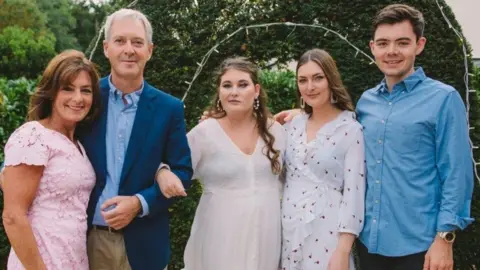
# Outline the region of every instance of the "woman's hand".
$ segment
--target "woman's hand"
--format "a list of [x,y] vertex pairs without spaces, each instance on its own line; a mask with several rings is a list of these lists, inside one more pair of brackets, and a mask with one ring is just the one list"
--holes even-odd
[[331,257],[328,266],[328,270],[348,270],[350,266],[349,267],[350,261],[350,252],[349,252],[342,250],[336,249]]
[[297,115],[301,113],[301,110],[299,109],[290,109],[292,110],[288,110],[280,112],[274,115],[274,119],[282,125],[290,121]]

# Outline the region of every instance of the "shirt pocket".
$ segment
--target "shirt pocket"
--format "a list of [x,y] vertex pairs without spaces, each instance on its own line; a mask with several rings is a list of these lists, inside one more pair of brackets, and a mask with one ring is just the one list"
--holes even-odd
[[391,147],[396,153],[405,154],[409,154],[417,152],[419,148],[419,144],[422,133],[423,127],[419,124],[406,124],[404,125],[399,125],[392,129],[392,131],[388,139],[388,145],[385,145]]

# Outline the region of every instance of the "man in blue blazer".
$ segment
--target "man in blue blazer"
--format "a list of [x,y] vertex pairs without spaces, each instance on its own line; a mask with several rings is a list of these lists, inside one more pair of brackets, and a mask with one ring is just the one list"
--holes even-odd
[[[118,270],[160,270],[166,268],[170,256],[169,239],[169,224],[168,209],[171,202],[168,198],[172,196],[186,196],[183,187],[189,187],[192,174],[190,151],[187,142],[183,108],[181,101],[153,87],[144,81],[143,74],[145,65],[152,55],[152,29],[150,23],[142,13],[128,9],[122,9],[108,16],[105,27],[104,53],[111,63],[111,74],[100,82],[101,93],[104,110],[91,129],[81,135],[81,140],[96,173],[97,181],[90,198],[88,210],[89,223],[88,250],[90,269],[95,270],[113,269]],[[161,190],[155,180],[156,171],[161,163],[170,164],[167,168],[177,175],[180,180],[163,183],[165,190]]]

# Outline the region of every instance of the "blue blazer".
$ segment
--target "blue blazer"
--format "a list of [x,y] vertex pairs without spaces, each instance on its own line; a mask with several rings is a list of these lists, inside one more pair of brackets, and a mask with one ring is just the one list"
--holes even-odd
[[[149,206],[149,215],[135,218],[123,231],[128,259],[133,270],[153,270],[163,269],[168,263],[170,255],[169,230],[169,216],[168,209],[173,200],[164,198],[155,180],[154,176],[161,162],[168,164],[173,172],[180,178],[186,188],[190,187],[192,174],[191,156],[186,135],[186,127],[184,117],[183,102],[151,86],[146,81],[139,101],[131,135],[122,170],[118,195],[133,195],[139,193],[144,197]],[[89,228],[91,228],[96,204],[106,184],[106,126],[107,120],[109,87],[108,78],[101,78],[100,85],[103,110],[97,121],[93,124],[91,129],[81,134],[80,139],[92,164],[96,174],[96,184],[91,194],[87,212]]]

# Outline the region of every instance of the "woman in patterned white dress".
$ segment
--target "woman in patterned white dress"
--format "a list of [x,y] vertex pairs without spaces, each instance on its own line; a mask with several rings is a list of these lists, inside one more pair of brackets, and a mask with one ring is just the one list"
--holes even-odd
[[[193,177],[202,183],[203,193],[199,203],[184,254],[185,270],[277,270],[280,262],[281,242],[281,195],[282,183],[279,178],[285,146],[284,128],[272,120],[265,104],[265,94],[259,85],[256,65],[242,58],[226,59],[221,67],[217,82],[217,93],[211,108],[211,118],[202,122],[192,129],[187,135],[192,155]],[[168,170],[163,170],[158,174],[157,181],[166,175],[171,175]]]
[[286,171],[286,182],[282,205],[282,223],[283,227],[282,250],[282,270],[341,270],[354,269],[351,253],[353,242],[363,228],[365,182],[363,133],[361,126],[355,119],[353,104],[347,91],[344,87],[334,61],[328,53],[322,50],[315,49],[306,52],[299,60],[297,68],[297,84],[304,113],[298,115],[289,123],[285,125],[288,135],[285,165]]
[[5,168],[3,173],[4,206],[2,218],[5,230],[12,247],[6,267],[10,270],[35,269],[44,270],[89,270],[86,245],[87,217],[86,210],[91,191],[95,183],[95,174],[91,164],[82,146],[75,136],[79,125],[85,124],[93,118],[100,108],[100,99],[98,85],[98,76],[94,66],[81,52],[71,50],[57,55],[48,65],[36,90],[31,99],[29,109],[29,121],[17,129],[10,137],[5,147]]

